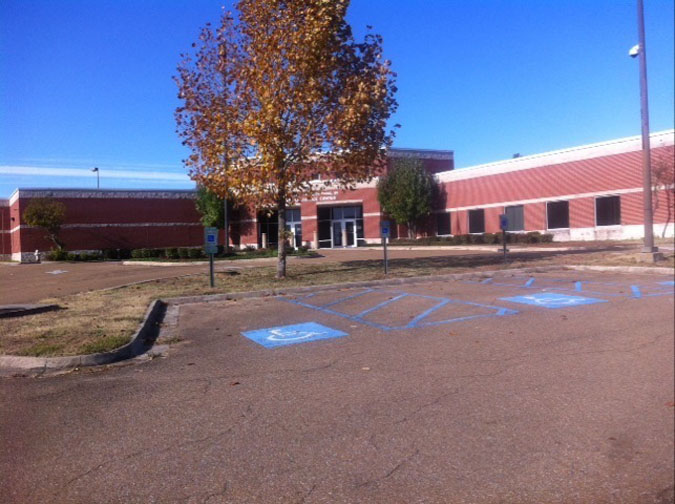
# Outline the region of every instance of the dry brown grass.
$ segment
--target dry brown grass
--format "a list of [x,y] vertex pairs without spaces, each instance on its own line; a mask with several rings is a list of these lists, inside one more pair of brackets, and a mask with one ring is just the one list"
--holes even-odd
[[[72,355],[110,350],[127,343],[141,321],[149,304],[153,299],[183,296],[246,291],[275,288],[383,279],[382,262],[378,260],[349,261],[337,263],[314,263],[310,260],[301,264],[289,264],[287,280],[280,281],[275,278],[275,267],[267,266],[240,270],[239,274],[216,273],[216,289],[209,288],[207,274],[159,280],[109,290],[88,292],[56,299],[47,299],[42,302],[59,304],[62,308],[58,311],[5,320],[0,325],[0,353],[6,354],[43,356]],[[491,253],[483,255],[459,255],[390,260],[390,277],[408,277],[505,268],[499,255]],[[635,254],[607,250],[591,252],[549,252],[513,254],[507,267],[577,264],[606,265],[637,265]],[[675,267],[673,255],[656,266]]]

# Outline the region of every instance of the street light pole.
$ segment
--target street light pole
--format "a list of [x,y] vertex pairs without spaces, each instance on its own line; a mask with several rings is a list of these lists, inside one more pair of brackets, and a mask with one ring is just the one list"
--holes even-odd
[[643,0],[637,0],[638,14],[639,58],[641,113],[642,151],[644,219],[644,242],[643,253],[654,253],[658,250],[654,245],[651,168],[649,126],[648,95],[646,61],[646,54]]
[[99,174],[100,172],[98,167],[94,167],[91,171],[96,173],[97,179],[97,189],[100,189],[100,185]]

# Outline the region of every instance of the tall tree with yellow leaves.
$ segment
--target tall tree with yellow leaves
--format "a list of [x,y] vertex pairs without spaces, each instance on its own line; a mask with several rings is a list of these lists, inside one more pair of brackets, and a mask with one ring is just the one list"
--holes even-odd
[[196,183],[239,204],[277,210],[279,222],[277,278],[286,276],[286,207],[312,195],[322,187],[316,183],[317,175],[342,188],[352,188],[357,183],[371,179],[383,165],[385,149],[391,145],[394,133],[387,129],[387,121],[396,110],[394,74],[388,61],[382,59],[382,37],[369,32],[360,43],[355,41],[345,17],[349,0],[241,0],[236,3],[236,21],[228,12],[222,16],[220,26],[215,29],[208,25],[203,29],[192,55],[183,55],[176,79],[183,104],[176,111],[178,132],[191,153],[185,163]]

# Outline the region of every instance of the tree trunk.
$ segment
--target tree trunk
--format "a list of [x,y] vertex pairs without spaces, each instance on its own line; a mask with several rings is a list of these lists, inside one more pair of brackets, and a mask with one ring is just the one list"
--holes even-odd
[[64,247],[64,243],[61,241],[56,233],[52,233],[50,232],[47,236],[49,240],[51,240],[54,244],[56,246],[57,250],[62,250]]
[[416,227],[414,222],[408,222],[407,225],[407,230],[408,238],[412,240],[416,239]]
[[277,274],[277,278],[282,279],[286,278],[286,217],[285,219],[286,202],[285,195],[280,195],[277,203],[278,213],[278,253]]
[[671,189],[668,189],[668,192],[666,192],[667,215],[667,219],[662,232],[662,238],[665,238],[666,232],[671,219],[671,215],[673,212],[673,205]]
[[229,223],[228,206],[228,202],[226,198],[223,200],[224,208],[224,244],[225,248],[224,251],[225,255],[229,255]]

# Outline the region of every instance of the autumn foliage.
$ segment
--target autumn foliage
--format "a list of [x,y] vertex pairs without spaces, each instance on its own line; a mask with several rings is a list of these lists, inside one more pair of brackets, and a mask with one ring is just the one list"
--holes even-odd
[[23,218],[27,225],[43,228],[46,232],[46,236],[55,246],[58,251],[64,248],[64,244],[59,235],[61,227],[65,220],[66,214],[66,208],[64,204],[51,198],[35,198],[31,199],[23,213]]
[[223,14],[219,27],[205,26],[191,54],[182,56],[176,79],[182,104],[176,111],[178,132],[191,153],[185,161],[191,176],[198,184],[237,203],[279,210],[279,276],[285,276],[285,207],[309,196],[321,188],[315,181],[317,175],[345,189],[372,178],[394,136],[387,128],[387,121],[396,109],[394,76],[389,62],[382,59],[382,38],[369,32],[361,43],[355,40],[345,18],[349,2],[344,0],[241,0],[236,3],[236,20],[228,13]]

